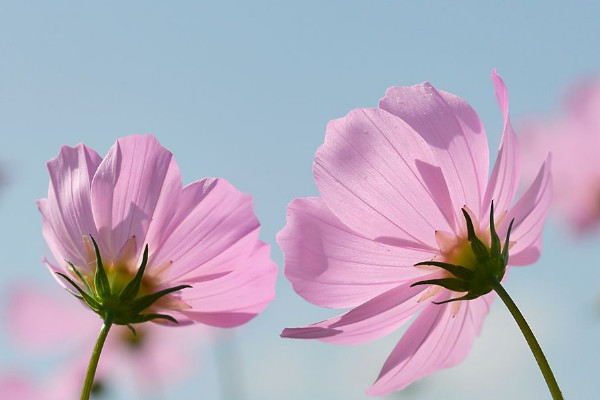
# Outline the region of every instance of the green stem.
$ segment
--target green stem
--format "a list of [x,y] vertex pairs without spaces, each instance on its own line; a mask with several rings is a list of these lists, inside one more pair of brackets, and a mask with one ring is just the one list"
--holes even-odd
[[495,281],[492,286],[496,292],[506,305],[522,332],[533,354],[544,377],[544,378],[554,400],[564,400],[560,389],[552,371],[545,356],[530,327],[516,305],[501,284]]
[[105,319],[92,353],[87,371],[85,380],[80,399],[83,400],[89,400],[99,359],[105,342],[112,324],[112,315],[108,314]]

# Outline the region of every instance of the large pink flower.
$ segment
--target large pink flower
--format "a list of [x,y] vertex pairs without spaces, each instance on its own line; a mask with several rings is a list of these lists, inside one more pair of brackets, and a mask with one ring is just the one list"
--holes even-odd
[[154,137],[136,135],[117,140],[103,160],[94,150],[82,144],[72,147],[62,146],[58,157],[47,163],[50,179],[48,198],[39,200],[38,205],[43,217],[43,233],[56,262],[45,260],[51,271],[62,274],[83,287],[89,286],[98,293],[100,285],[93,278],[98,269],[93,242],[94,238],[113,294],[123,293],[144,261],[144,248],[148,249],[146,269],[139,287],[139,297],[186,284],[192,286],[166,295],[151,305],[143,315],[162,314],[174,317],[182,324],[197,322],[220,327],[231,327],[243,324],[261,312],[274,297],[276,266],[271,260],[269,246],[258,239],[260,225],[254,214],[251,197],[238,191],[225,180],[208,178],[183,187],[180,172],[171,153],[161,146]]
[[600,147],[600,79],[581,82],[571,93],[566,102],[564,113],[560,117],[546,120],[538,119],[531,119],[522,127],[523,148],[528,156],[524,163],[524,174],[533,179],[535,166],[549,150],[553,153],[552,174],[554,186],[553,206],[560,216],[578,233],[587,232],[600,225]]
[[345,314],[306,327],[285,329],[281,336],[344,344],[353,344],[374,340],[392,332],[420,312],[385,363],[377,380],[367,393],[371,395],[386,395],[442,368],[453,366],[465,358],[489,308],[494,294],[487,294],[474,300],[437,304],[463,295],[435,285],[412,285],[423,280],[452,277],[447,271],[433,266],[417,267],[417,263],[431,260],[476,268],[473,251],[469,245],[463,207],[471,217],[477,237],[490,247],[490,211],[493,200],[496,230],[502,239],[506,236],[510,221],[514,219],[510,245],[510,265],[525,265],[534,262],[540,255],[541,232],[550,203],[549,162],[544,163],[535,181],[517,202],[513,204],[519,176],[518,144],[508,116],[508,95],[504,84],[494,71],[492,77],[504,121],[502,144],[492,173],[488,181],[488,145],[485,131],[476,113],[466,102],[452,94],[437,90],[428,83],[411,87],[390,87],[376,109],[358,109],[328,124],[325,142],[316,153],[314,175],[321,197],[295,199],[288,207],[288,224],[277,236],[285,255],[285,274],[297,292],[307,300],[320,306],[353,309]]

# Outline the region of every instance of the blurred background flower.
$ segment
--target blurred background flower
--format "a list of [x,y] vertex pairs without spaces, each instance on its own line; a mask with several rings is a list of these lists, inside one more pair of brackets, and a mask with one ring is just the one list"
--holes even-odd
[[593,233],[600,224],[600,79],[587,79],[580,81],[572,87],[564,102],[562,109],[544,118],[537,116],[529,116],[523,121],[521,130],[523,149],[525,156],[524,169],[532,180],[534,174],[535,162],[543,158],[550,151],[552,155],[552,171],[554,186],[554,209],[562,220],[575,232],[580,234]]
[[[45,358],[58,360],[50,380],[53,384],[44,389],[44,393],[57,399],[76,398],[80,393],[89,358],[101,320],[83,304],[71,298],[67,292],[58,288],[34,287],[21,282],[15,285],[4,314],[12,340],[25,352],[29,352],[41,360]],[[117,393],[124,387],[138,398],[164,398],[171,389],[202,369],[198,351],[203,347],[217,345],[217,331],[201,324],[175,328],[151,323],[136,326],[136,335],[125,326],[114,326],[106,342],[95,379],[96,390],[95,398],[112,398],[109,393]],[[35,380],[30,386],[35,387]]]

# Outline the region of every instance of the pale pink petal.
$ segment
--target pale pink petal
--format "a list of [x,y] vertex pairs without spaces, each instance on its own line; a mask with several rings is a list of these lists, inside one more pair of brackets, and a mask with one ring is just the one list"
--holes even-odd
[[260,224],[254,214],[251,196],[240,192],[223,179],[206,179],[187,186],[184,190],[176,207],[177,211],[171,222],[162,233],[164,238],[156,252],[150,257],[149,270],[167,267],[162,278],[166,281],[177,280],[197,280],[204,275],[208,279],[216,274],[222,275],[239,268],[239,264],[244,262],[255,248],[258,238]]
[[494,201],[494,210],[497,217],[508,210],[513,200],[518,187],[520,170],[520,159],[519,148],[517,138],[512,128],[509,116],[509,102],[507,89],[504,83],[494,70],[492,73],[492,79],[494,83],[498,102],[503,115],[504,122],[504,126],[500,149],[483,200],[480,216],[480,221],[484,220],[488,218],[492,200]]
[[421,261],[432,259],[435,253],[416,249],[404,249],[375,241],[349,229],[332,214],[320,198],[301,198],[291,202],[287,210],[287,226],[277,235],[277,240],[284,252],[285,258],[285,275],[292,284],[295,291],[307,300],[320,306],[338,308],[347,308],[354,307],[409,280],[424,274],[423,270],[412,266]]
[[[415,320],[394,349],[384,365],[377,380],[366,393],[370,395],[382,396],[403,388],[416,380],[433,373],[441,369],[453,366],[464,360],[470,350],[474,338],[479,335],[483,321],[488,312],[493,295],[488,295],[474,300],[461,302],[459,310],[455,313],[455,304],[436,305],[431,303]],[[442,296],[449,296],[447,291]]]
[[458,221],[462,221],[461,207],[468,205],[477,215],[479,211],[479,204],[484,192],[487,179],[489,164],[488,145],[485,131],[481,122],[475,111],[463,100],[452,94],[437,90],[428,83],[408,87],[394,87],[387,89],[385,97],[379,101],[379,107],[401,118],[420,134],[431,147],[439,166],[442,168],[449,189],[453,204],[452,210],[458,217]]
[[270,260],[270,246],[259,241],[250,256],[236,261],[234,270],[213,280],[188,281],[194,288],[182,290],[182,300],[190,305],[193,309],[180,311],[180,313],[196,321],[219,327],[232,327],[245,323],[260,313],[275,296],[275,282],[277,274],[277,266]]
[[541,168],[536,178],[530,187],[508,213],[502,226],[498,231],[501,237],[505,237],[509,223],[514,217],[514,223],[510,238],[511,242],[516,242],[509,250],[510,257],[509,265],[526,265],[536,261],[538,256],[541,245],[541,235],[545,220],[551,206],[552,200],[552,181],[550,176],[551,164],[550,155]]
[[38,206],[42,214],[43,234],[57,262],[62,266],[68,260],[81,268],[86,269],[88,261],[84,252],[83,239],[85,235],[96,234],[96,228],[92,217],[90,201],[90,189],[92,178],[101,160],[97,153],[80,143],[75,147],[62,146],[58,157],[49,161],[47,166],[50,177],[50,182],[47,199],[38,200]]
[[113,261],[125,244],[132,236],[136,237],[137,251],[140,252],[144,245],[148,243],[150,252],[155,251],[159,246],[160,237],[175,211],[182,188],[180,172],[170,152],[161,146],[154,137],[135,135],[119,139],[100,164],[92,183],[92,195],[91,202],[94,219],[99,231],[98,241],[104,258]]
[[400,119],[385,111],[376,109],[359,109],[350,112],[345,118],[332,121],[328,124],[325,142],[317,152],[313,168],[316,182],[324,202],[337,218],[354,231],[359,231],[369,238],[387,237],[396,238],[412,243],[411,247],[426,248],[435,248],[435,229],[451,230],[450,223],[438,204],[451,205],[445,181],[429,147],[413,129]]
[[344,314],[309,326],[298,328],[286,328],[280,336],[289,338],[312,339],[339,344],[356,344],[371,341],[384,336],[395,330],[407,321],[418,311],[429,304],[429,300],[419,301],[427,289],[428,285],[410,287],[412,281],[392,289],[355,308]]

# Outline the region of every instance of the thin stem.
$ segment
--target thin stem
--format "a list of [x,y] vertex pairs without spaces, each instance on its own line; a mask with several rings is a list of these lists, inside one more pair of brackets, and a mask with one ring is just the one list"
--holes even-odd
[[553,373],[543,352],[530,327],[516,305],[501,284],[497,282],[492,285],[496,292],[506,305],[522,332],[533,354],[544,377],[544,378],[554,400],[563,400],[563,396]]
[[112,324],[112,315],[108,314],[105,319],[92,353],[87,371],[85,380],[80,399],[83,400],[89,400],[100,355]]

